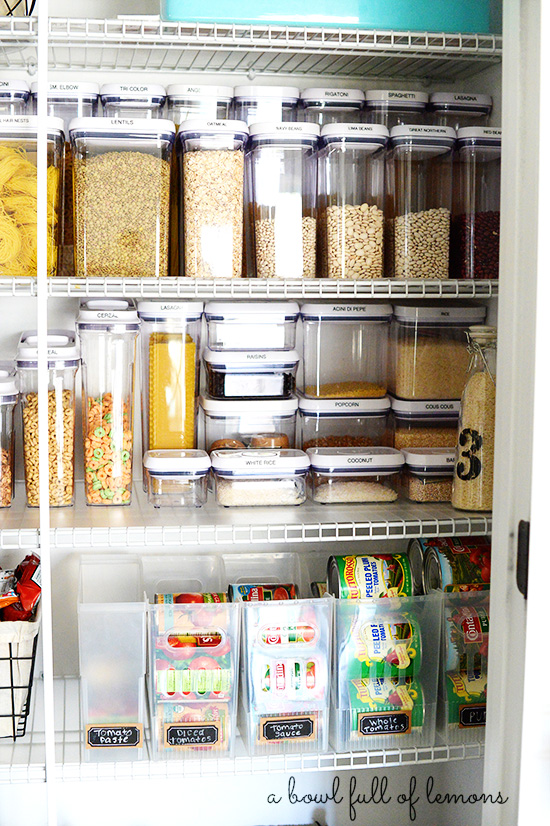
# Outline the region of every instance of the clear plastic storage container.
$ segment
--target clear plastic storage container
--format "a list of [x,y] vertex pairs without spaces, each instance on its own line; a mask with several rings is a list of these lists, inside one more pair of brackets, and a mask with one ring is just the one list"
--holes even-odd
[[[70,331],[53,330],[48,333],[48,446],[49,468],[49,503],[51,507],[71,506],[74,502],[75,418],[75,377],[80,363],[79,352],[74,333]],[[31,507],[39,507],[38,386],[38,337],[36,331],[29,331],[22,334],[18,347],[16,360],[23,414],[23,445],[27,504]]]
[[466,381],[470,357],[467,347],[466,333],[470,325],[482,323],[486,313],[486,307],[446,305],[439,304],[431,306],[395,305],[391,331],[390,386],[391,393],[396,397],[407,400],[455,400],[461,397]]
[[236,278],[242,276],[243,242],[244,150],[248,134],[246,123],[239,121],[221,121],[189,120],[180,126],[176,142],[179,174],[179,221],[180,249],[184,250],[180,257],[180,274],[193,278]]
[[334,124],[323,127],[321,134],[321,149],[318,156],[321,268],[323,277],[359,279],[364,278],[382,278],[384,273],[384,186],[385,148],[389,134],[386,128],[378,125]]
[[74,163],[73,173],[75,245],[75,273],[77,277],[162,277],[168,275],[170,178],[171,156],[175,131],[174,123],[165,120],[92,118],[77,118],[70,123],[70,134]]
[[300,97],[301,116],[304,121],[318,124],[320,127],[334,123],[360,123],[365,99],[365,95],[363,91],[356,89],[326,88],[309,88],[302,91]]
[[483,279],[497,279],[499,273],[500,217],[501,151],[502,129],[467,127],[459,130],[457,144],[457,161],[454,166],[453,211],[451,230],[451,274],[456,278]]
[[264,398],[281,399],[290,399],[296,390],[296,375],[299,359],[298,353],[294,350],[288,351],[215,351],[206,349],[203,356],[206,376],[206,386],[208,394],[215,399],[260,399]]
[[205,304],[205,315],[208,336],[207,343],[210,350],[251,350],[256,347],[260,350],[293,350],[296,342],[296,329],[300,306],[294,302],[215,302]]
[[318,304],[302,304],[301,313],[303,324],[303,391],[306,396],[324,398],[381,398],[387,393],[387,359],[389,326],[392,310],[389,304]]
[[427,123],[427,110],[429,98],[428,93],[413,91],[385,90],[368,90],[365,94],[365,119],[367,123],[377,123],[385,126],[389,130],[398,125],[423,124]]
[[387,160],[386,238],[387,276],[402,279],[418,278],[429,279],[445,279],[449,277],[450,220],[452,203],[452,162],[456,133],[450,127],[398,126],[392,129]]
[[167,92],[163,86],[156,84],[123,84],[109,83],[101,86],[100,93],[104,116],[110,118],[162,118]]
[[458,421],[460,406],[460,400],[408,401],[391,397],[393,433],[393,445],[396,449],[421,448],[452,448],[456,447]]
[[166,116],[179,127],[185,120],[197,118],[209,120],[224,120],[230,118],[230,106],[234,92],[233,87],[185,84],[172,84],[166,88],[167,97],[166,102]]
[[307,450],[311,465],[310,480],[310,494],[313,501],[322,504],[392,502],[398,498],[397,488],[398,478],[404,460],[401,452],[387,447],[366,447],[332,448],[314,447]]
[[312,123],[290,124],[269,122],[251,125],[247,162],[250,175],[254,241],[254,274],[259,278],[314,278],[316,274],[317,167],[316,154],[320,131],[318,126]]
[[200,402],[204,420],[204,437],[206,450],[234,448],[294,448],[296,436],[296,413],[299,401],[295,398],[280,400],[235,401],[218,400],[201,397]]
[[15,375],[7,370],[0,369],[0,508],[9,507],[13,499],[15,488],[15,440],[14,415],[19,396],[17,379]]
[[132,301],[124,300],[98,299],[82,302],[77,320],[77,332],[80,340],[82,363],[82,411],[86,502],[90,505],[130,505],[132,480],[134,371],[136,341],[140,322]]
[[456,130],[465,127],[487,127],[492,108],[493,102],[490,95],[483,94],[463,93],[435,92],[430,95],[429,108],[433,122],[439,126],[448,126]]
[[27,111],[27,106],[30,95],[29,85],[26,81],[19,79],[2,79],[0,82],[0,115],[13,115],[11,116],[24,115]]
[[310,464],[308,456],[302,451],[290,449],[272,450],[263,448],[259,450],[213,450],[211,454],[212,471],[215,482],[216,502],[224,507],[254,506],[294,506],[304,504],[306,497],[306,477]]
[[451,498],[452,482],[455,459],[455,448],[411,448],[403,451],[405,462],[401,479],[400,491],[407,499],[417,502],[450,502]]
[[390,440],[388,425],[390,406],[390,400],[386,397],[379,399],[322,399],[299,397],[300,446],[304,451],[311,447],[341,447],[384,446],[389,444]]
[[203,450],[152,450],[145,453],[143,461],[144,473],[149,503],[156,507],[169,506],[200,507],[206,503],[208,483],[208,476],[211,464],[208,455]]
[[301,91],[295,87],[287,87],[255,85],[253,86],[238,86],[234,88],[233,117],[238,120],[243,121],[249,126],[254,123],[262,122],[291,121],[297,121],[298,103]]

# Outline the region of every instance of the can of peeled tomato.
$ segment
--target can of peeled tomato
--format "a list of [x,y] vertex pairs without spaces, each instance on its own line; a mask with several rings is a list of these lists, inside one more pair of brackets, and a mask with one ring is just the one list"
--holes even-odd
[[350,636],[345,646],[348,654],[348,678],[371,679],[398,676],[413,677],[419,673],[422,660],[422,647],[420,627],[417,621],[409,615],[396,615],[378,620],[358,617],[350,630]]
[[381,597],[411,596],[418,593],[419,583],[414,582],[408,556],[401,553],[394,554],[374,554],[366,556],[334,556],[329,559],[327,580],[329,593],[338,598],[347,599],[361,599]]
[[350,690],[351,722],[351,738],[360,739],[373,736],[389,736],[409,734],[422,728],[425,715],[423,690],[419,680],[409,678],[404,681],[400,678],[355,679],[351,681]]
[[298,598],[298,590],[296,585],[292,583],[282,584],[276,584],[267,585],[251,584],[229,584],[229,600],[232,602],[238,601],[249,602],[256,602],[280,600],[290,600]]
[[424,592],[428,594],[436,590],[442,590],[446,592],[454,592],[474,590],[487,590],[490,586],[491,552],[490,540],[486,537],[456,537],[417,540],[423,547],[423,580]]
[[444,636],[446,671],[452,671],[463,672],[469,676],[483,672],[487,673],[487,662],[489,642],[489,613],[487,600],[487,605],[464,605],[456,603],[446,605],[444,611],[445,617]]
[[327,591],[327,587],[326,582],[311,582],[310,586],[313,598],[321,598]]
[[479,673],[470,677],[462,672],[450,672],[445,675],[445,686],[446,718],[448,727],[454,729],[467,729],[484,727],[486,723],[487,679],[486,673]]
[[317,636],[317,630],[314,626],[306,624],[300,624],[289,626],[266,626],[262,627],[259,634],[259,638],[262,643],[269,646],[278,645],[294,645],[309,644],[314,642]]
[[190,604],[194,603],[201,604],[228,603],[228,597],[226,593],[180,593],[176,594],[155,594],[154,600],[156,604]]

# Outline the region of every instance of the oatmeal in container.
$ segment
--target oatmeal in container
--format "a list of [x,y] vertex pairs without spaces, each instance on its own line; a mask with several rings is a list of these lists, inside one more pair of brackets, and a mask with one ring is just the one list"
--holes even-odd
[[322,504],[392,502],[398,498],[397,487],[399,475],[404,462],[402,453],[392,448],[383,447],[359,448],[311,448],[307,450],[311,465],[309,491],[312,501]]
[[401,477],[400,491],[408,500],[416,502],[450,502],[455,458],[455,448],[410,448],[403,451],[405,463]]
[[237,450],[214,450],[211,454],[212,469],[215,485],[216,502],[224,507],[241,506],[276,506],[281,505],[292,506],[301,505],[306,499],[306,478],[310,463],[307,454],[301,451],[292,449],[274,450],[265,449],[257,450],[248,449],[243,451]]

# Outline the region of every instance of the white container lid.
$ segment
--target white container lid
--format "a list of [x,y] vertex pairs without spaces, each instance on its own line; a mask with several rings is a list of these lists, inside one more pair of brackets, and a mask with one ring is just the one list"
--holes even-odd
[[300,91],[298,87],[251,85],[235,86],[234,93],[235,99],[275,98],[280,99],[282,98],[295,100],[297,102],[300,96]]
[[[77,366],[80,361],[80,354],[74,331],[54,330],[47,333],[47,354],[49,367],[63,366]],[[38,364],[38,336],[37,331],[33,330],[22,333],[17,349],[16,361],[18,369],[36,369]]]
[[454,400],[431,400],[413,401],[403,400],[390,396],[391,408],[395,415],[399,417],[432,419],[435,418],[450,418],[457,419],[460,411],[460,399]]
[[156,84],[122,84],[111,83],[107,84],[103,84],[100,89],[100,95],[102,99],[106,98],[128,100],[145,101],[151,98],[159,98],[164,99],[166,96],[166,90],[162,85]]
[[236,321],[244,323],[271,323],[297,320],[300,310],[298,302],[208,302],[204,307],[206,321]]
[[206,135],[229,135],[248,136],[248,126],[244,121],[232,120],[210,120],[204,119],[189,119],[179,126],[178,136],[191,134]]
[[365,95],[362,90],[354,89],[326,88],[309,88],[302,91],[300,96],[303,101],[308,102],[328,102],[358,104],[362,104],[365,99]]
[[205,451],[192,449],[184,450],[164,449],[144,452],[143,465],[153,475],[170,475],[174,474],[190,476],[204,475],[209,471],[211,464],[209,456]]
[[429,95],[423,92],[413,91],[385,90],[367,90],[365,93],[365,99],[368,107],[382,106],[397,109],[405,108],[418,109],[423,109],[427,106],[429,99]]
[[85,136],[91,134],[110,134],[124,137],[129,134],[157,137],[175,134],[176,130],[175,124],[171,120],[150,118],[121,118],[99,117],[85,117],[72,119],[69,124],[69,133],[71,137],[80,135]]
[[231,370],[245,369],[252,372],[295,367],[298,363],[300,358],[297,350],[285,351],[216,351],[206,348],[203,354],[204,361],[216,368],[227,368]]
[[392,309],[391,305],[387,303],[379,304],[367,303],[369,304],[350,304],[344,303],[334,304],[308,303],[301,306],[301,317],[304,319],[324,319],[349,321],[354,319],[375,321],[382,320],[388,320],[392,314]]
[[133,301],[124,299],[91,299],[81,302],[79,314],[77,318],[77,326],[83,325],[97,327],[101,327],[110,326],[119,322],[129,326],[129,329],[138,329],[140,322]]
[[481,306],[477,307],[467,306],[443,305],[439,304],[431,306],[399,305],[393,305],[393,312],[396,320],[411,323],[446,325],[462,324],[469,325],[482,322],[485,318],[486,308]]
[[[3,115],[0,118],[0,133],[15,133],[36,138],[39,125],[39,118],[35,115],[21,115],[17,116]],[[62,118],[48,116],[46,120],[48,134],[64,134],[64,123]]]
[[407,468],[418,473],[422,471],[429,475],[453,475],[455,460],[455,450],[452,448],[439,448],[412,448],[402,450]]
[[225,477],[234,476],[271,476],[303,474],[309,469],[310,463],[307,453],[294,449],[282,449],[278,450],[264,449],[257,450],[247,449],[243,450],[213,450],[210,456],[213,470],[220,475]]
[[298,408],[298,400],[295,396],[289,399],[275,400],[225,400],[211,399],[201,395],[199,402],[205,414],[216,418],[253,416],[257,414],[264,416],[283,417],[289,417],[294,415]]
[[318,124],[300,122],[302,123],[288,122],[283,123],[277,122],[260,122],[249,125],[249,134],[252,140],[267,139],[275,139],[287,141],[316,140],[320,137],[320,128]]
[[403,125],[393,126],[390,133],[390,137],[392,144],[397,145],[411,142],[420,145],[453,146],[456,140],[456,132],[452,127],[442,126]]
[[502,129],[494,127],[463,127],[457,130],[457,137],[460,142],[475,142],[496,144],[500,144],[502,139]]
[[140,318],[148,321],[169,319],[184,320],[197,320],[201,318],[203,311],[203,302],[198,301],[186,302],[158,301],[145,300],[137,302],[137,311]]
[[27,98],[30,90],[27,81],[20,79],[2,79],[0,82],[0,97],[7,96],[11,97],[14,94],[21,97]]
[[404,458],[402,452],[393,448],[381,447],[340,447],[330,448],[314,447],[307,450],[310,460],[312,470],[327,471],[342,473],[362,473],[387,475],[399,471],[404,463]]
[[383,145],[387,142],[389,135],[389,131],[385,125],[377,124],[331,123],[322,127],[321,132],[321,137],[323,140],[330,139],[352,138],[358,141],[373,142],[379,143]]
[[434,92],[430,96],[430,105],[435,109],[477,111],[490,113],[493,103],[492,97],[486,94],[468,93]]
[[376,416],[385,415],[389,410],[391,405],[389,397],[378,398],[350,399],[324,399],[308,398],[300,396],[298,402],[299,410],[304,414],[335,417],[340,416]]
[[234,97],[234,91],[233,87],[225,86],[182,84],[171,84],[166,89],[167,100],[172,101],[176,99],[191,100],[199,100],[205,98],[213,98],[220,101],[228,102]]
[[[99,84],[94,82],[53,81],[48,83],[48,99],[77,99],[88,98],[93,101],[99,97]],[[38,89],[38,82],[34,81],[31,85],[31,94],[36,96]]]
[[9,403],[13,403],[17,402],[19,390],[16,375],[0,375],[0,403],[6,404]]

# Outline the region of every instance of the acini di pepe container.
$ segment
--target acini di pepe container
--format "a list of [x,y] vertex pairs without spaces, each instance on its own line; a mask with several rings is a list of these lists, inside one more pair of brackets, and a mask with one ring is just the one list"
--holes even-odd
[[212,469],[217,503],[225,507],[240,506],[254,506],[301,505],[306,499],[306,477],[310,464],[308,456],[302,451],[289,449],[275,450],[249,450],[214,450],[211,454]]
[[404,461],[402,453],[391,448],[380,447],[366,448],[311,448],[307,450],[311,465],[311,478],[310,493],[313,501],[323,504],[381,502],[394,502],[397,498],[397,480]]

